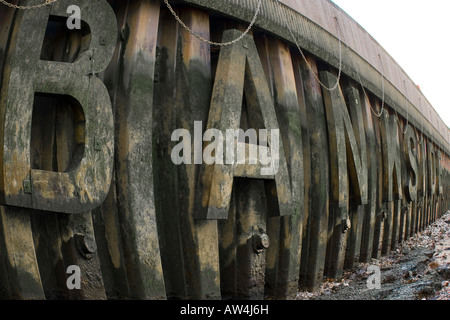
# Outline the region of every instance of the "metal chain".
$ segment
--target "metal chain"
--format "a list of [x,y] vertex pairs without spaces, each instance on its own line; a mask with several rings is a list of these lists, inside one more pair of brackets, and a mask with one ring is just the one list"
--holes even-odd
[[[286,26],[290,34],[293,39],[296,46],[307,66],[313,76],[320,85],[325,89],[329,91],[332,91],[336,89],[339,85],[340,80],[342,72],[342,45],[340,27],[337,17],[335,17],[338,28],[337,27],[339,46],[339,68],[338,73],[337,80],[334,86],[330,88],[323,83],[316,74],[306,57],[297,40],[294,33],[293,32],[289,25],[289,23],[286,23]],[[281,2],[277,1],[279,2],[279,9],[281,12]],[[285,21],[288,19],[284,19]]]
[[[363,93],[369,103],[370,108],[372,113],[378,118],[379,118],[382,116],[384,109],[384,89],[383,91],[383,98],[382,107],[379,113],[376,112],[372,106],[372,105],[366,91],[359,73],[360,72],[356,71],[357,77],[363,91]],[[347,44],[347,48],[350,50],[349,46]],[[384,88],[384,86],[382,87]]]
[[[382,81],[382,87],[383,91],[382,96],[382,106],[379,113],[375,111],[370,102],[370,100],[364,86],[359,72],[355,69],[356,74],[364,95],[368,102],[372,113],[379,119],[382,115],[384,111],[384,102],[385,98],[384,83],[384,77],[383,73],[381,73]],[[357,66],[356,65],[352,55],[350,53],[349,55],[352,61],[353,65]],[[349,51],[351,50],[351,49],[348,44],[344,41],[344,43]],[[342,12],[339,12],[341,16],[343,16]],[[381,58],[379,54],[380,60]]]
[[378,118],[380,118],[383,113],[383,109],[382,107],[379,113],[378,113],[375,111],[370,102],[370,100],[364,87],[362,83],[362,80],[359,73],[357,71],[357,75],[362,89],[365,97],[368,102],[372,113]]
[[222,47],[222,46],[226,46],[231,45],[243,39],[249,32],[253,26],[259,14],[262,2],[262,0],[259,0],[255,14],[249,25],[243,34],[242,34],[237,38],[231,41],[227,42],[214,42],[207,39],[196,33],[187,26],[176,13],[168,2],[168,0],[164,0],[164,2],[172,14],[180,25],[187,31],[192,35],[198,39],[211,45]]
[[[381,64],[381,68],[382,68],[381,72],[382,84],[382,102],[381,106],[380,115],[376,117],[380,118],[385,108],[385,82],[384,69],[384,65],[380,54],[378,54]],[[387,115],[388,117],[388,112]]]
[[409,119],[409,104],[406,98],[405,96],[405,98],[407,105],[407,115],[406,124],[405,123],[404,127],[406,126],[406,129],[404,130],[402,130],[404,135],[406,135],[407,131],[408,133]]
[[[163,0],[167,7],[180,25],[193,36],[200,40],[215,46],[224,46],[231,45],[243,39],[249,32],[255,23],[261,8],[262,0],[259,0],[255,14],[249,25],[243,34],[242,34],[237,38],[228,42],[214,42],[207,39],[196,33],[187,26],[175,12],[167,0]],[[338,28],[337,27],[339,46],[339,69],[336,84],[330,88],[323,84],[312,68],[297,40],[293,32],[288,23],[286,24],[287,28],[308,68],[311,72],[311,73],[321,86],[327,90],[332,91],[338,87],[342,72],[342,45],[340,27],[337,17],[335,17]],[[15,5],[5,0],[0,0],[0,3],[15,9],[25,10],[41,8],[55,3],[58,0],[46,0],[45,3],[29,6]],[[384,70],[383,62],[380,55],[378,55],[380,59],[382,70],[381,74],[382,78],[382,103],[380,112],[378,113],[370,106],[372,111],[377,118],[380,118],[383,113],[385,105]],[[363,90],[365,97],[369,100],[361,79],[360,74],[357,72],[358,79]],[[408,129],[409,121],[409,113],[407,109],[407,117],[406,130],[402,132],[406,134]],[[421,133],[422,139],[419,145],[423,142],[423,132]],[[406,96],[405,99],[409,110],[409,106]],[[281,8],[281,2],[279,2],[279,8]],[[348,44],[346,48],[350,49]]]
[[[401,130],[405,136],[408,131],[409,119],[408,121],[409,116],[408,116],[406,124],[403,124]],[[396,117],[395,121],[399,123],[400,125],[400,118],[398,113],[396,109],[395,111]],[[405,129],[406,126],[406,131]]]
[[[369,104],[372,112],[377,118],[381,118],[382,115],[385,110],[385,88],[384,83],[385,79],[384,74],[384,67],[380,55],[378,55],[380,59],[382,67],[381,77],[382,79],[382,99],[381,108],[379,112],[375,111],[371,104]],[[359,72],[356,71],[359,81],[365,96],[367,100],[369,100],[368,96],[362,83],[362,80],[360,76]],[[386,117],[389,117],[387,110],[386,111]]]
[[416,142],[419,144],[417,145],[422,145],[424,139],[423,134],[423,132],[421,132],[420,138],[421,136],[420,142]]
[[0,0],[0,4],[1,3],[11,8],[24,10],[35,9],[41,8],[49,5],[52,4],[58,0],[46,0],[45,3],[37,4],[38,5],[25,6],[15,5],[5,0]]
[[[421,141],[417,143],[419,144],[417,145],[422,145],[423,141],[424,141],[423,126],[423,121],[421,117],[420,119],[421,124],[422,128],[421,135]],[[419,99],[420,109],[422,112],[421,108],[422,110],[422,104],[420,96]]]
[[[243,39],[253,26],[257,18],[262,4],[262,0],[259,0],[257,8],[254,16],[251,22],[245,32],[237,38],[231,41],[222,43],[210,41],[210,40],[205,38],[191,30],[181,19],[176,13],[171,6],[168,1],[169,0],[164,0],[164,2],[171,13],[180,25],[187,31],[192,35],[198,39],[211,45],[218,46],[224,46],[231,45]],[[339,49],[339,69],[337,81],[335,85],[331,88],[329,88],[323,84],[313,71],[312,73],[314,77],[318,82],[321,86],[330,91],[334,90],[338,87],[341,76],[342,70],[342,51],[339,24],[338,25]],[[299,45],[295,36],[288,24],[286,24],[287,28],[289,31],[296,45],[307,65],[310,71],[312,71],[312,68]],[[281,9],[281,2],[279,7]]]
[[[405,125],[406,125],[406,130],[402,130],[404,135],[406,135],[407,131],[408,131],[409,119],[409,103],[407,98],[406,95],[405,95],[405,99],[407,110],[406,109],[407,113],[407,121]],[[405,94],[407,93],[407,90],[405,81],[403,81],[404,83],[405,90]]]
[[[381,108],[379,112],[376,112],[370,103],[369,103],[371,111],[377,118],[381,118],[382,115],[385,110],[385,88],[384,83],[385,79],[384,74],[384,67],[381,58],[380,54],[378,54],[379,57],[381,62],[382,70],[381,74],[382,82],[382,99]],[[368,101],[370,101],[367,94],[361,78],[359,72],[355,70],[356,73],[358,77],[359,82],[363,91],[364,95]],[[352,58],[353,65],[356,65],[351,54],[350,53],[351,60]],[[342,17],[344,15],[343,14],[340,10],[339,13]],[[348,44],[346,44],[348,50],[351,50]],[[386,117],[390,116],[388,115],[390,114],[386,113]],[[353,22],[357,28],[356,22]]]

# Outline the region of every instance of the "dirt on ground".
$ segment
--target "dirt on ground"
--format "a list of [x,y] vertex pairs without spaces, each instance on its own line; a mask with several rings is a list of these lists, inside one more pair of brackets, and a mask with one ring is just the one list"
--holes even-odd
[[[422,232],[417,234],[401,244],[389,255],[378,259],[374,259],[369,263],[360,263],[354,270],[346,272],[340,281],[326,280],[320,289],[314,292],[299,292],[296,298],[300,300],[450,300],[450,212],[448,212]],[[373,279],[374,272],[370,266],[378,266],[380,271],[380,288],[370,289],[367,282],[374,283]]]

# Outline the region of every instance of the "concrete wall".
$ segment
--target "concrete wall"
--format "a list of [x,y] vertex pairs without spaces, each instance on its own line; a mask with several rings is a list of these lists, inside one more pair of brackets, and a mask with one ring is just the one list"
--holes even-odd
[[[382,75],[386,78],[385,93],[386,102],[401,115],[405,118],[409,117],[412,124],[422,131],[439,136],[439,145],[449,152],[450,133],[448,128],[422,93],[404,71],[382,47],[360,26],[349,16],[333,3],[327,0],[268,0],[263,2],[261,15],[257,21],[256,25],[283,38],[289,42],[294,43],[286,26],[288,22],[301,47],[337,68],[339,64],[338,33],[342,34],[341,39],[344,44],[342,48],[343,58],[343,71],[356,80],[360,76],[364,85],[381,99],[382,95]],[[187,0],[183,2],[199,5],[212,10],[231,15],[249,23],[256,9],[258,1],[254,0],[241,1],[237,0],[214,1],[204,0]],[[279,2],[285,3],[285,8],[280,10]],[[405,96],[410,104],[406,107]]]

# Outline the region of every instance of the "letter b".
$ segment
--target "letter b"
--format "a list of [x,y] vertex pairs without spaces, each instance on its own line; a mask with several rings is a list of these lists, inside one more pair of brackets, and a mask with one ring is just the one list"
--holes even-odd
[[[114,141],[114,127],[111,101],[106,87],[94,74],[104,70],[112,58],[116,44],[117,34],[116,18],[112,9],[106,1],[78,0],[77,4],[83,11],[83,19],[89,26],[91,33],[89,49],[85,47],[73,63],[68,63],[40,60],[41,49],[50,15],[68,18],[67,8],[71,4],[71,0],[60,0],[51,6],[35,10],[19,10],[12,34],[10,49],[7,55],[7,68],[4,73],[0,104],[0,118],[3,122],[0,131],[0,165],[0,203],[8,205],[65,213],[82,213],[90,211],[102,203],[109,191],[112,176]],[[84,114],[84,132],[77,133],[77,147],[81,150],[76,162],[64,172],[56,172],[33,169],[31,165],[31,127],[35,93],[70,96],[77,100]]]

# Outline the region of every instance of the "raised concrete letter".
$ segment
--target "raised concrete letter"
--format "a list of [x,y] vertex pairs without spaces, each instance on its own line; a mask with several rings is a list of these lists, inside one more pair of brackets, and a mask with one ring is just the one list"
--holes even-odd
[[[69,63],[39,60],[49,16],[54,16],[68,18],[67,9],[74,1],[60,0],[53,5],[37,10],[23,10],[18,12],[13,35],[8,54],[1,95],[0,112],[2,123],[0,130],[0,137],[3,144],[0,150],[0,164],[2,168],[0,175],[0,202],[4,204],[36,209],[68,213],[82,213],[87,212],[100,205],[108,193],[112,176],[114,141],[113,116],[109,94],[105,86],[94,74],[100,72],[106,68],[112,57],[117,37],[116,19],[113,11],[106,1],[78,0],[77,4],[81,9],[83,21],[89,26],[91,32],[89,48],[83,48],[74,63]],[[79,102],[84,114],[84,132],[76,132],[76,142],[81,151],[77,160],[64,172],[55,172],[32,169],[30,150],[33,105],[36,93],[71,96]]]

